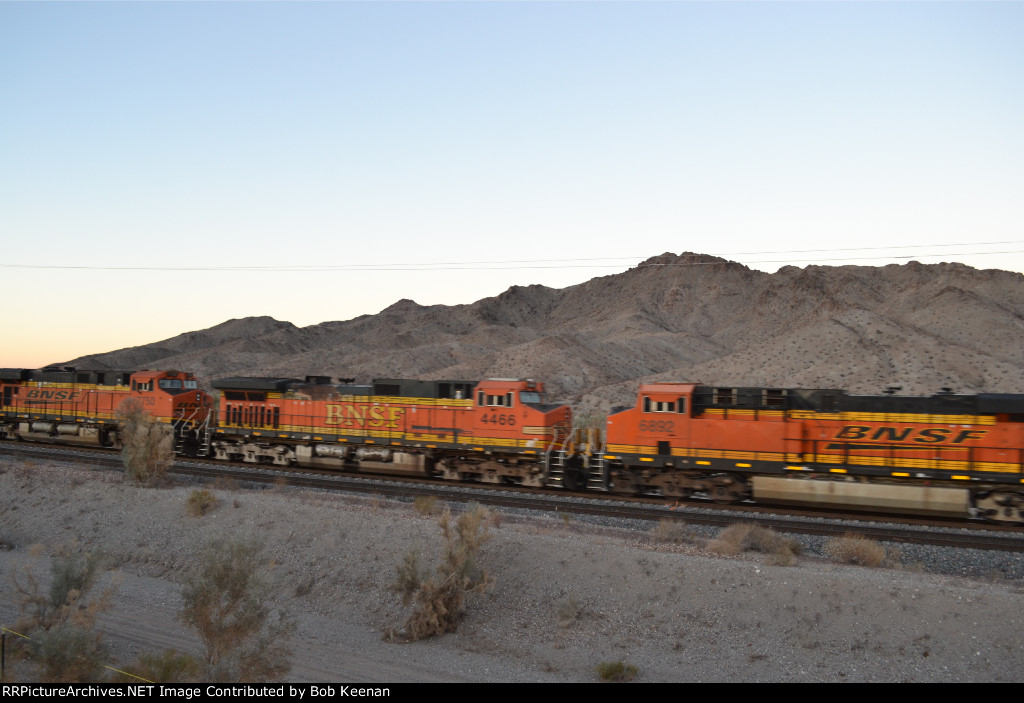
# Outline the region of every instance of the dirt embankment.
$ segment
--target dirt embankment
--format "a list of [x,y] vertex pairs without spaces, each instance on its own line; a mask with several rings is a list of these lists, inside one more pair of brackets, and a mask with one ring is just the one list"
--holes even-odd
[[1024,648],[1020,646],[1024,592],[1019,582],[985,582],[900,570],[851,567],[801,557],[794,566],[768,566],[761,556],[719,557],[698,545],[678,545],[657,541],[650,533],[595,527],[571,519],[503,517],[480,561],[495,579],[488,594],[470,598],[468,612],[456,634],[406,645],[382,641],[383,630],[401,625],[407,613],[391,590],[397,564],[411,547],[428,560],[440,553],[440,535],[434,518],[421,516],[408,504],[299,491],[214,490],[221,502],[203,518],[188,517],[185,506],[192,488],[144,489],[125,484],[118,473],[74,467],[2,460],[0,464],[0,541],[12,548],[0,553],[0,620],[9,625],[16,618],[19,599],[12,586],[12,573],[27,567],[45,575],[49,556],[60,547],[103,552],[121,580],[113,608],[101,618],[107,639],[121,661],[168,647],[197,652],[198,640],[177,621],[182,581],[210,540],[221,538],[255,539],[263,544],[278,606],[289,610],[297,621],[291,680],[350,682],[455,681],[597,681],[596,665],[620,661],[636,667],[638,681],[1021,681],[1024,677]]

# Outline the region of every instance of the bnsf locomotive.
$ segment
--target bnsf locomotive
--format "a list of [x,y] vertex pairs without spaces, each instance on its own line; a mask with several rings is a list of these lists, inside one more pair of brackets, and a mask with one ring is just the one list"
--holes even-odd
[[198,382],[191,373],[172,371],[79,371],[72,368],[49,368],[41,370],[0,369],[0,438],[110,447],[119,446],[117,410],[128,400],[136,401],[153,417],[172,428],[176,452],[189,455],[201,455],[208,450],[208,430],[213,404],[211,396],[199,388]]
[[655,491],[666,496],[686,497],[698,492],[724,503],[751,498],[757,501],[864,507],[889,512],[974,516],[1024,524],[1024,395],[994,394],[956,395],[947,391],[930,397],[850,395],[840,390],[820,390],[706,387],[693,384],[659,383],[641,385],[634,408],[612,414],[607,420],[606,447],[599,460],[606,484],[613,491],[627,493]]
[[212,383],[220,394],[218,411],[190,374],[170,370],[127,373],[45,369],[41,371],[0,370],[0,438],[118,446],[116,409],[127,398],[137,398],[174,431],[178,452],[255,463],[404,474],[539,487],[550,486],[680,498],[698,495],[723,503],[743,501],[860,507],[887,512],[976,517],[1024,525],[1024,395],[942,393],[928,397],[852,395],[832,389],[719,388],[686,383],[641,384],[634,407],[611,413],[604,428],[573,429],[570,407],[543,403],[543,384],[532,380],[438,381],[375,379],[371,385],[355,385],[351,379],[226,378]]
[[304,379],[230,378],[213,382],[222,395],[212,447],[217,458],[309,467],[348,468],[372,472],[403,473],[496,483],[505,482],[538,487],[546,483],[552,455],[561,448],[570,433],[572,422],[569,406],[542,403],[543,384],[532,380],[494,379],[483,381],[420,381],[401,379],[375,379],[373,385],[335,384],[323,376]]

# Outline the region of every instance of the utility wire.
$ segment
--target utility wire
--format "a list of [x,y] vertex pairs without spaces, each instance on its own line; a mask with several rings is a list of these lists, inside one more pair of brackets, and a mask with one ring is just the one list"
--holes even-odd
[[[632,262],[642,266],[667,266],[684,267],[717,265],[721,262],[695,262],[643,263],[649,257],[633,256],[629,257],[612,257],[446,262],[364,264],[247,266],[214,266],[208,267],[59,265],[41,264],[0,264],[3,269],[110,271],[223,272],[275,272],[408,271],[549,269],[594,268],[619,268]],[[979,256],[1013,254],[1022,254],[1024,249],[994,251],[964,251],[944,253],[928,253],[884,254],[865,256],[831,257],[808,257],[790,256],[785,259],[758,259],[739,262],[746,264],[789,264],[795,261],[808,263],[930,258],[951,256]],[[938,248],[1024,244],[1024,240],[1023,241],[979,242],[956,244],[910,245],[824,249],[784,250],[732,253],[727,256],[794,255],[798,254],[894,250],[920,248]],[[612,260],[617,263],[592,263]]]

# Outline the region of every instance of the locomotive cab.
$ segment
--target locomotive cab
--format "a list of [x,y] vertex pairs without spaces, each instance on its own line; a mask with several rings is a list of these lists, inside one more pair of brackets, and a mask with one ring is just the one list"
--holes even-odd
[[529,379],[499,379],[482,380],[476,387],[473,402],[473,432],[478,442],[502,445],[510,443],[540,450],[546,449],[552,442],[565,439],[571,425],[571,416],[568,406],[543,404],[543,383]]
[[192,373],[173,370],[147,371],[132,373],[128,397],[139,400],[148,413],[172,426],[176,448],[187,455],[207,454],[209,447],[209,424],[212,419],[213,400],[209,394],[199,388],[199,383]]
[[609,451],[636,454],[638,461],[658,466],[672,466],[672,448],[685,446],[689,439],[693,395],[696,384],[662,383],[649,383],[640,386],[635,407],[610,415],[607,425],[607,440]]

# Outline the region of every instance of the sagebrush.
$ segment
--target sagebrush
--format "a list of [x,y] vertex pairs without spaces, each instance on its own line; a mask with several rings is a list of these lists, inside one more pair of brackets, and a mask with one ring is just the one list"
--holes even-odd
[[415,497],[413,501],[413,505],[416,512],[422,515],[433,515],[437,513],[439,502],[437,496],[429,495]]
[[401,595],[403,605],[414,605],[414,609],[407,621],[401,637],[407,640],[418,640],[454,631],[464,613],[466,594],[484,592],[491,584],[491,578],[477,566],[477,559],[482,547],[491,537],[490,528],[493,516],[489,510],[481,506],[475,506],[453,519],[450,509],[445,510],[438,521],[444,541],[443,555],[436,569],[432,570],[420,566],[417,553],[410,550],[397,568],[397,578],[392,588]]
[[627,682],[631,681],[636,677],[638,670],[635,665],[627,664],[621,661],[603,662],[595,668],[601,680],[607,682]]
[[13,629],[27,637],[17,649],[12,648],[12,658],[22,662],[25,670],[25,680],[60,683],[103,681],[107,671],[103,665],[109,653],[95,624],[96,616],[108,607],[116,587],[114,582],[103,592],[97,595],[92,594],[102,557],[94,553],[84,554],[71,552],[59,554],[51,562],[51,584],[45,595],[32,568],[27,566],[23,573],[14,575],[15,588],[21,598],[21,616]]
[[843,563],[867,566],[879,566],[884,562],[886,554],[884,547],[880,544],[861,535],[848,534],[829,540],[825,545],[824,550],[827,555]]
[[650,530],[651,537],[657,541],[680,544],[692,543],[696,541],[697,537],[693,530],[682,521],[663,518]]
[[219,501],[212,492],[206,489],[194,489],[190,494],[188,500],[187,507],[189,515],[196,517],[201,517],[211,510]]
[[745,551],[755,551],[767,554],[768,564],[787,566],[795,563],[797,555],[802,554],[802,546],[799,541],[782,535],[769,528],[755,525],[735,524],[723,529],[716,538],[707,545],[709,550],[722,554],[729,555],[738,554]]
[[128,477],[137,482],[149,485],[154,485],[162,481],[174,461],[174,452],[172,431],[169,426],[161,423],[147,412],[139,399],[133,397],[123,402],[115,412],[119,427],[119,436],[122,447],[122,460]]
[[290,671],[290,648],[288,643],[295,626],[282,611],[275,614],[269,603],[270,588],[262,576],[264,561],[261,548],[254,543],[238,541],[219,541],[211,544],[204,552],[201,565],[190,577],[183,592],[182,622],[196,630],[204,646],[204,655],[201,664],[204,680],[228,682],[261,682],[277,680]]

